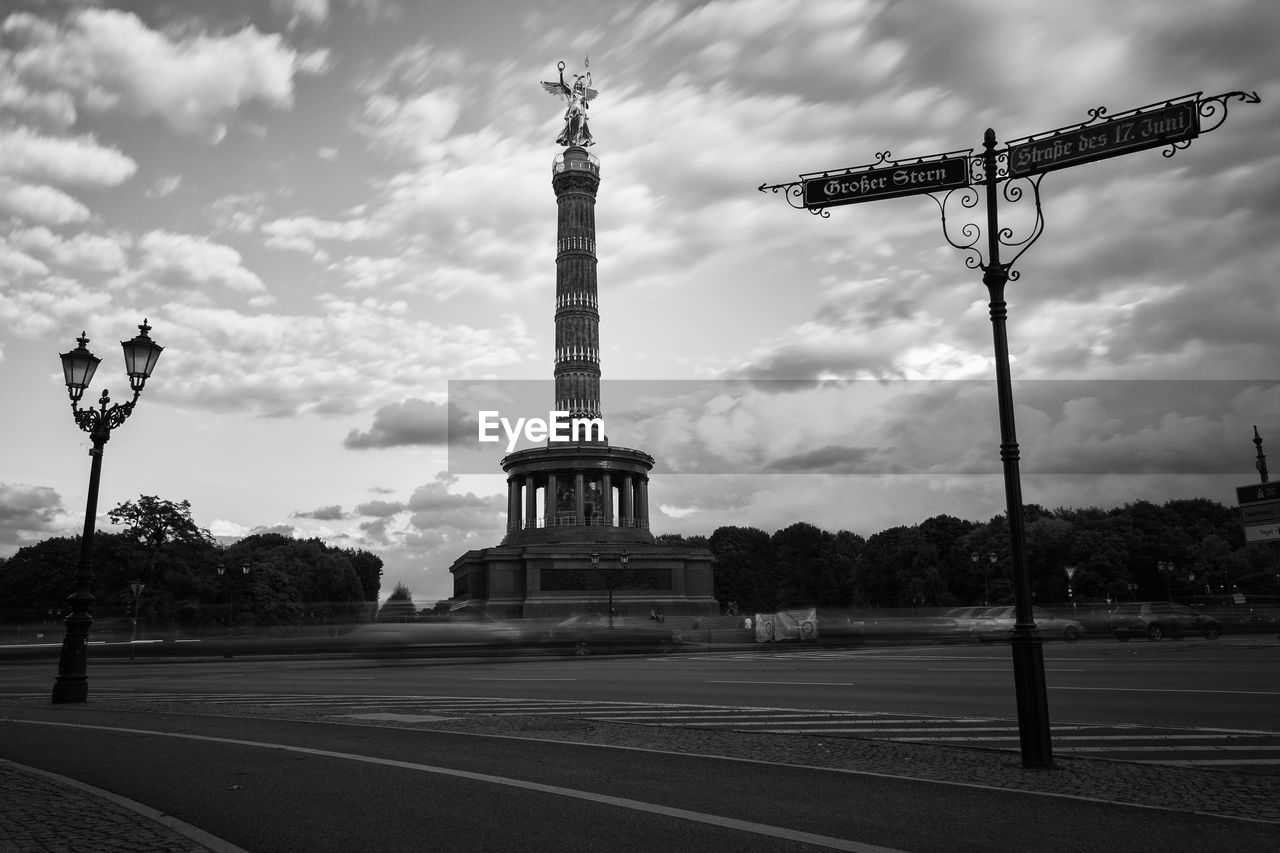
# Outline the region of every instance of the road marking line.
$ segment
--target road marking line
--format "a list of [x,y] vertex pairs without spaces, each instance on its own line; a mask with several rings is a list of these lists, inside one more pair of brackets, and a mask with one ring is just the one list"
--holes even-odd
[[381,721],[412,722],[437,722],[455,719],[451,717],[438,715],[424,715],[389,713],[367,713],[363,714],[351,714],[333,715],[337,717]]
[[1209,766],[1240,765],[1280,765],[1280,759],[1207,759],[1203,760],[1189,759],[1177,759],[1166,761],[1154,761],[1149,763],[1178,766]]
[[1280,691],[1254,691],[1232,690],[1188,689],[1158,688],[1127,688],[1093,687],[1049,686],[1049,689],[1087,691],[1183,693],[1251,695],[1262,696],[1280,696]]
[[560,677],[531,678],[519,677],[471,677],[470,680],[475,681],[515,681],[519,682],[526,681],[532,682],[547,681],[576,681],[580,680],[576,678]]
[[907,853],[896,849],[770,825],[699,812],[626,798],[501,776],[384,758],[276,743],[133,728],[17,719],[9,718],[10,722],[176,738],[284,751],[410,770],[533,791],[720,827],[784,840],[854,853]]
[[787,681],[731,680],[710,680],[706,683],[718,684],[752,684],[775,685],[800,686],[854,686],[854,683],[846,682],[809,682]]
[[[1073,752],[1093,752],[1104,751],[1121,753],[1128,752],[1197,752],[1242,751],[1261,752],[1280,749],[1280,747],[1271,747],[1255,745],[1187,745],[1181,746],[1112,745],[1099,747],[1083,746],[1071,747],[1067,749]],[[1259,759],[1260,761],[1269,762],[1273,759]],[[1223,759],[1231,764],[1235,761]],[[1273,761],[1280,761],[1279,757]],[[1250,759],[1243,759],[1242,762]]]

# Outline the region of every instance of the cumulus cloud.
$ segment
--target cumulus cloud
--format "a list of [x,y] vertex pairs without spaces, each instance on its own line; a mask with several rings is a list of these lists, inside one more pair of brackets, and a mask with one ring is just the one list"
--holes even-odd
[[321,259],[327,259],[328,253],[320,247],[320,241],[337,241],[346,242],[374,238],[382,236],[378,228],[366,219],[354,218],[344,221],[321,220],[314,217],[304,216],[272,220],[262,225],[262,232],[267,236],[266,245],[272,248],[299,251],[314,255]]
[[0,240],[0,272],[11,280],[42,277],[49,272],[49,267],[44,263],[18,248],[18,244],[8,245]]
[[14,215],[24,220],[41,224],[60,226],[84,222],[90,218],[89,209],[82,203],[66,193],[51,186],[28,184],[0,178],[0,211]]
[[65,185],[92,187],[107,187],[120,185],[137,171],[137,163],[117,149],[101,146],[93,136],[67,137],[52,137],[39,134],[26,127],[17,127],[0,131],[0,173]]
[[292,538],[298,537],[299,533],[298,528],[292,525],[284,524],[277,524],[273,525],[254,526],[248,531],[247,535],[271,534],[276,534]]
[[[254,313],[193,302],[182,302],[181,310],[150,315],[157,340],[163,328],[167,369],[189,380],[160,392],[197,409],[225,412],[248,412],[267,417],[292,417],[301,414],[348,415],[391,399],[400,399],[430,383],[443,382],[460,369],[491,369],[496,366],[522,364],[531,344],[523,323],[512,317],[490,328],[479,329],[460,324],[440,324],[414,318],[399,306],[376,299],[349,301],[329,297],[321,301],[325,311],[319,315]],[[401,433],[374,431],[362,438],[353,430],[356,446]]]
[[371,98],[365,109],[366,134],[390,153],[408,154],[418,159],[428,159],[437,142],[448,136],[462,111],[462,93],[432,90],[401,101],[381,94]]
[[15,231],[8,237],[12,244],[34,254],[38,254],[58,266],[97,272],[109,272],[121,270],[127,261],[127,239],[117,235],[106,236],[83,231],[68,237],[64,237],[43,226]]
[[136,14],[112,9],[87,8],[71,12],[60,26],[21,12],[5,21],[6,34],[18,42],[13,65],[29,85],[68,92],[87,109],[99,111],[121,108],[135,115],[156,115],[176,132],[221,138],[228,116],[246,103],[259,102],[283,110],[292,107],[294,79],[300,56],[279,35],[260,33],[253,25],[225,35],[191,34],[176,38],[149,28]]
[[459,422],[463,414],[450,403],[438,403],[410,397],[402,402],[381,407],[374,413],[374,422],[368,431],[361,432],[352,428],[344,441],[344,446],[350,449],[362,449],[420,445],[444,445],[450,436],[450,421]]
[[31,544],[56,533],[65,512],[60,495],[53,488],[22,484],[0,483],[0,551],[11,551],[24,545]]
[[309,519],[323,521],[334,521],[343,520],[349,517],[342,510],[341,505],[331,505],[304,512],[297,512],[292,514],[292,517]]
[[149,232],[139,239],[138,247],[144,255],[137,269],[129,278],[143,281],[161,289],[217,285],[245,294],[260,294],[266,292],[266,286],[258,276],[243,266],[240,254],[233,248],[200,237],[157,230]]
[[418,487],[408,502],[412,531],[406,538],[406,543],[418,546],[435,546],[467,540],[484,541],[485,537],[489,538],[488,544],[496,543],[505,527],[506,496],[482,496],[469,492],[460,494],[449,491],[458,479],[442,471],[434,482]]
[[377,518],[387,518],[403,512],[409,508],[405,502],[376,500],[356,505],[353,514]]

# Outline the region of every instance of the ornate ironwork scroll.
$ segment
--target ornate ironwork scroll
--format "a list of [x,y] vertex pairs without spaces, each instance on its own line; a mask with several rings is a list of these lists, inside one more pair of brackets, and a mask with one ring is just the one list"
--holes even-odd
[[[958,227],[948,219],[948,206],[954,203],[964,210],[975,211],[982,197],[973,184],[988,184],[984,155],[977,155],[969,159],[971,185],[945,192],[926,194],[939,206],[944,237],[951,246],[966,253],[964,261],[967,268],[986,271],[992,260],[985,256],[982,247],[986,235],[982,223],[966,221]],[[995,182],[1002,183],[1001,194],[1007,203],[1018,204],[1024,197],[1024,182],[1030,187],[1034,205],[1034,219],[1025,236],[1018,238],[1014,230],[1006,225],[997,227],[996,239],[999,245],[1014,250],[1012,258],[1002,263],[1011,280],[1017,280],[1021,274],[1012,267],[1038,239],[1044,231],[1044,219],[1039,188],[1043,173],[1020,179],[1010,177],[1008,173],[1008,149],[995,153]]]
[[73,416],[77,425],[84,431],[93,434],[100,432],[108,433],[123,423],[131,415],[140,394],[135,392],[133,399],[127,402],[114,404],[107,408],[111,401],[108,392],[104,390],[98,402],[99,409],[90,408],[80,409],[72,402]]
[[[1197,106],[1201,120],[1201,133],[1206,133],[1217,129],[1226,119],[1228,111],[1228,101],[1237,100],[1247,104],[1259,104],[1261,100],[1257,92],[1234,91],[1200,99]],[[1167,157],[1171,157],[1178,148],[1188,147],[1184,145],[1171,148],[1162,153]],[[1209,126],[1205,126],[1205,120],[1214,122]]]

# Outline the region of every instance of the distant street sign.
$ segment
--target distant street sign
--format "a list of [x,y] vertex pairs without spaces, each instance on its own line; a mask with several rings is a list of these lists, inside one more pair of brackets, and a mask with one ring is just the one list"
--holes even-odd
[[1200,134],[1198,102],[1193,99],[1182,102],[1118,117],[1080,128],[1058,131],[1046,137],[1010,144],[1008,150],[1009,173],[1011,177],[1021,177],[1192,139]]
[[1237,501],[1241,506],[1252,503],[1280,501],[1280,483],[1271,483],[1253,483],[1248,485],[1237,487]]
[[1271,542],[1280,543],[1280,522],[1274,522],[1270,524],[1244,525],[1245,540],[1246,544]]
[[880,168],[851,169],[841,173],[803,176],[803,202],[805,208],[821,208],[952,189],[969,185],[968,156],[962,156],[895,164]]
[[1276,522],[1280,522],[1280,500],[1268,501],[1240,505],[1241,518],[1245,524],[1262,524]]
[[1256,483],[1237,488],[1237,495],[1246,543],[1269,542],[1280,542],[1280,484],[1270,483]]

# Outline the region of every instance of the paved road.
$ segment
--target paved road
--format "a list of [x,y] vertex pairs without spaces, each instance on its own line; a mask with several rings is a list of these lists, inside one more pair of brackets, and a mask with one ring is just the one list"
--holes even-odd
[[[660,725],[874,737],[1017,751],[1018,743],[1008,649],[964,646],[840,650],[748,651],[646,657],[525,659],[472,661],[220,661],[99,665],[93,668],[93,700],[145,699],[159,709],[169,700],[196,693],[204,703],[329,709],[334,713],[432,714],[438,702],[464,697],[499,700],[574,700],[577,704],[525,707],[525,712]],[[1045,655],[1055,753],[1280,773],[1280,644],[1260,642],[1218,643],[1190,640],[1179,643],[1094,643],[1046,645]],[[49,674],[30,665],[4,671],[10,691],[47,694]],[[494,708],[479,702],[468,713],[491,713]]]
[[52,850],[51,830],[71,836],[73,850],[410,850],[434,843],[455,850],[643,850],[681,846],[717,850],[1051,850],[1177,849],[1193,836],[1219,849],[1273,851],[1280,800],[1280,739],[1274,710],[1280,690],[1280,647],[1273,643],[1187,644],[1084,644],[1045,647],[1058,769],[1024,770],[1017,759],[1007,648],[964,647],[720,652],[696,655],[466,661],[236,660],[91,664],[90,703],[68,707],[47,702],[54,670],[42,664],[0,667],[0,760],[0,850]]
[[[112,792],[203,832],[205,844],[180,849],[228,849],[208,839],[263,853],[419,849],[569,851],[688,849],[711,851],[851,850],[856,851],[1112,851],[1118,849],[1180,849],[1187,838],[1199,838],[1215,849],[1273,851],[1280,785],[1267,777],[1204,776],[1208,771],[1069,760],[1053,771],[1026,771],[1000,753],[854,740],[828,741],[784,735],[743,735],[511,717],[486,730],[448,731],[435,719],[334,722],[331,706],[309,721],[276,719],[210,706],[197,699],[162,711],[123,700],[60,707],[34,700],[0,700],[0,751],[6,759]],[[24,816],[25,794],[10,790],[0,826]],[[107,849],[89,836],[73,849]]]

